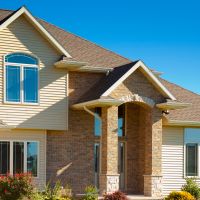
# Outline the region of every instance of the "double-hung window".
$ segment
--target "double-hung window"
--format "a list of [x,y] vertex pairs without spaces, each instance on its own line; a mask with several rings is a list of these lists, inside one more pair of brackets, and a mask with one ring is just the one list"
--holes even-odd
[[34,57],[27,54],[19,53],[14,53],[6,56],[5,57],[5,102],[18,103],[38,104],[38,59]]
[[12,175],[26,172],[30,173],[35,177],[39,176],[38,175],[38,161],[39,147],[38,142],[26,141],[0,141],[0,175],[7,175],[5,174],[9,173]]

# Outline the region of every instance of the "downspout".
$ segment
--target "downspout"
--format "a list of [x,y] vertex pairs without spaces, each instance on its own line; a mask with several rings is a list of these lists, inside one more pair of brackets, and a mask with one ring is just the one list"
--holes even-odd
[[100,116],[94,112],[90,110],[85,106],[84,107],[83,106],[84,110],[93,116],[99,119],[100,120],[102,120]]
[[[101,123],[102,121],[102,119],[99,115],[94,112],[90,110],[85,106],[83,107],[86,112],[99,119],[100,121]],[[101,156],[102,142],[102,133],[100,136],[100,157],[99,166],[100,164],[99,169],[99,177],[101,173]],[[101,133],[102,131],[102,123],[101,124]]]

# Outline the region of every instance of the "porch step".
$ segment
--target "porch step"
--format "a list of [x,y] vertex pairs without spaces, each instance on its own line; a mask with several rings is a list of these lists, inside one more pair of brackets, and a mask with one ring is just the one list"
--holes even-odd
[[[161,197],[159,198],[152,197],[148,197],[141,195],[127,195],[128,199],[129,200],[163,200],[165,199]],[[99,200],[103,200],[103,197],[99,196],[98,200],[99,198]]]
[[128,199],[129,200],[161,200],[165,199],[161,197],[157,198],[153,197],[148,197],[141,195],[127,195]]

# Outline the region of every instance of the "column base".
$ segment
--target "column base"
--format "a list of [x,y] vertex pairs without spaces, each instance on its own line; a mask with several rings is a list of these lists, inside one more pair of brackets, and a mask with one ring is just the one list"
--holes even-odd
[[162,197],[162,176],[154,175],[144,175],[144,194],[145,196],[156,197]]
[[115,175],[101,174],[100,175],[100,194],[111,193],[119,190],[119,174]]

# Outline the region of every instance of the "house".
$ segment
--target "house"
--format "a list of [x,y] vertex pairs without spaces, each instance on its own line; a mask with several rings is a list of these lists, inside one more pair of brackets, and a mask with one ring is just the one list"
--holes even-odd
[[158,73],[150,69],[141,61],[132,61],[105,49],[33,16],[24,6],[15,11],[0,10],[0,131],[0,174],[27,172],[31,172],[34,177],[34,181],[37,186],[42,188],[47,181],[56,182],[59,178],[63,185],[69,184],[75,193],[82,193],[85,187],[92,184],[97,186],[101,193],[115,191],[119,189],[129,194],[139,194],[154,197],[160,197],[167,194],[173,190],[179,190],[185,182],[185,177],[196,177],[199,182],[200,166],[199,160],[200,152],[200,96],[177,85],[169,82],[161,78]]

